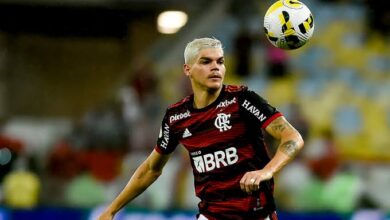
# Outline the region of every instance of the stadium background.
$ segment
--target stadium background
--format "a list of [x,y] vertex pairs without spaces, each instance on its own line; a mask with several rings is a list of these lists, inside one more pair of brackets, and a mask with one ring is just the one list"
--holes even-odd
[[[153,148],[165,106],[189,93],[189,85],[182,73],[183,50],[186,43],[196,37],[214,36],[224,42],[228,70],[226,82],[247,84],[277,106],[305,137],[306,143],[304,152],[277,176],[276,193],[281,219],[390,219],[390,100],[390,65],[389,30],[390,16],[383,1],[347,0],[305,0],[314,15],[316,28],[312,40],[300,50],[286,52],[270,47],[262,30],[263,15],[272,1],[237,0],[13,0],[0,0],[0,220],[36,219],[94,219],[101,208],[117,194],[137,166]],[[178,148],[159,180],[143,194],[121,212],[117,219],[193,219],[197,201],[194,195],[191,173],[186,154]],[[167,9],[185,11],[189,17],[187,24],[176,34],[164,35],[156,31],[156,16]],[[268,140],[270,148],[275,146]]]

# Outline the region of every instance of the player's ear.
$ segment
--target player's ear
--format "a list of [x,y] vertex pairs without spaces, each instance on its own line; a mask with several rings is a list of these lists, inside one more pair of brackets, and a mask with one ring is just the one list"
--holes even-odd
[[183,66],[183,70],[186,76],[189,77],[190,75],[190,66],[188,64],[184,64]]

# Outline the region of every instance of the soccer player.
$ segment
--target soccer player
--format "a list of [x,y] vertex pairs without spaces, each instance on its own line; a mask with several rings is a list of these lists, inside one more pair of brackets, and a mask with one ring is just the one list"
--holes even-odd
[[[139,166],[123,190],[102,213],[99,220],[111,220],[119,210],[149,187],[162,173],[163,168],[171,154],[180,142],[188,151],[194,175],[196,196],[200,198],[198,219],[208,220],[245,219],[251,220],[270,219],[277,219],[276,210],[273,195],[274,186],[273,181],[273,176],[290,161],[294,158],[301,149],[304,143],[300,134],[285,118],[282,114],[256,93],[243,86],[223,85],[225,72],[224,53],[221,42],[214,38],[199,38],[188,43],[184,52],[185,63],[184,72],[191,82],[193,94],[168,107],[165,116],[162,121],[160,133],[155,148],[145,161]],[[271,160],[268,154],[264,141],[263,130],[280,141],[277,151]]]

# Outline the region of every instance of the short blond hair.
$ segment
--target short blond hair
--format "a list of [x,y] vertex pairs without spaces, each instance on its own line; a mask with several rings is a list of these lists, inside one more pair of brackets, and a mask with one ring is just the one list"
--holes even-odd
[[188,43],[184,51],[184,58],[185,64],[189,64],[194,62],[199,53],[202,49],[213,48],[217,48],[223,50],[222,44],[218,39],[214,38],[197,38]]

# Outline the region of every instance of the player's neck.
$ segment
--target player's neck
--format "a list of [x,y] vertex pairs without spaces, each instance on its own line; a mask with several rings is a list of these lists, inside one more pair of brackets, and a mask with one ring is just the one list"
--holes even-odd
[[222,88],[222,87],[217,90],[206,90],[194,91],[194,104],[193,102],[194,108],[199,109],[203,108],[213,103],[218,97],[221,92]]

